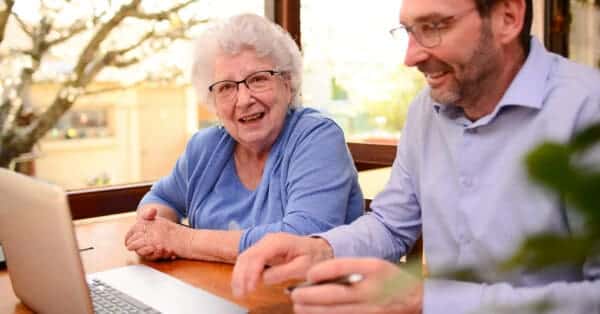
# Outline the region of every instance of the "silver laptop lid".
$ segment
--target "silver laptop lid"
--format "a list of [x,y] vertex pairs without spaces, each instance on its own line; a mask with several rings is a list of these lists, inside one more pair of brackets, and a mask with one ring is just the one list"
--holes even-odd
[[[18,298],[34,311],[42,313],[80,314],[93,313],[91,300],[78,250],[66,196],[63,190],[55,186],[0,168],[0,243],[3,244],[13,288]],[[143,265],[131,265],[88,275],[89,278],[100,279],[136,299],[164,313],[181,314],[209,313],[224,314],[234,314],[247,313],[246,309],[225,299],[192,286],[170,276]]]
[[93,313],[92,306],[78,250],[66,197],[64,191],[58,187],[0,168],[0,236],[14,292],[28,307],[37,312],[50,313]]

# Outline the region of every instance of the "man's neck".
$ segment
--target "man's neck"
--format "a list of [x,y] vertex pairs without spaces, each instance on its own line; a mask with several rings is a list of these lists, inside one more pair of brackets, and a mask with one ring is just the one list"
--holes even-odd
[[503,62],[495,75],[490,75],[485,81],[481,82],[481,92],[476,99],[468,101],[468,105],[463,105],[464,114],[470,121],[475,121],[493,112],[506,92],[512,82],[524,63],[526,58],[523,50],[518,46],[516,50],[514,47],[505,49],[502,54]]

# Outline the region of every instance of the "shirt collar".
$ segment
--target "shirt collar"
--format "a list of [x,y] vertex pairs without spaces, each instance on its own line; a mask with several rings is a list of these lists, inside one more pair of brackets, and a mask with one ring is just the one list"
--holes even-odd
[[512,105],[528,107],[538,109],[542,109],[545,87],[551,68],[552,58],[541,43],[536,38],[532,37],[531,42],[531,47],[529,55],[524,64],[511,83],[496,109],[505,106]]
[[[544,95],[545,85],[550,72],[552,60],[551,56],[539,40],[532,36],[530,52],[525,62],[511,83],[492,114],[488,115],[492,119],[502,107],[509,106],[520,106],[538,109],[542,108]],[[459,108],[454,106],[443,106],[435,102],[434,107],[435,111],[439,113],[440,111],[449,116],[454,116],[463,111]]]

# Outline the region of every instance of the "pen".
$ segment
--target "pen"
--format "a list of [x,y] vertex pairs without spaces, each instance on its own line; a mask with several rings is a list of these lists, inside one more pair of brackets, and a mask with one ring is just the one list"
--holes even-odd
[[79,252],[82,252],[94,249],[94,247],[92,246],[88,246],[90,247],[81,248],[80,247]]
[[285,289],[285,293],[290,294],[294,289],[298,288],[307,287],[326,284],[339,284],[349,286],[357,283],[363,280],[364,276],[362,274],[354,273],[334,278],[313,283],[307,281],[294,285],[289,286]]

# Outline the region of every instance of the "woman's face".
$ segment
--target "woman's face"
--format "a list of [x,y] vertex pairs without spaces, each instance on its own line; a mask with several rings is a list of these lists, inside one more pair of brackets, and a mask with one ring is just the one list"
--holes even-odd
[[[257,92],[251,90],[243,83],[238,84],[237,95],[226,101],[215,97],[215,90],[211,91],[217,115],[230,135],[244,148],[257,152],[268,152],[282,129],[287,111],[292,98],[290,82],[285,75],[265,73],[260,79],[267,79],[266,87]],[[235,55],[220,54],[216,56],[214,71],[214,79],[213,83],[225,80],[237,81],[244,80],[256,72],[274,70],[274,63],[268,58],[258,57],[253,49],[246,49]]]

